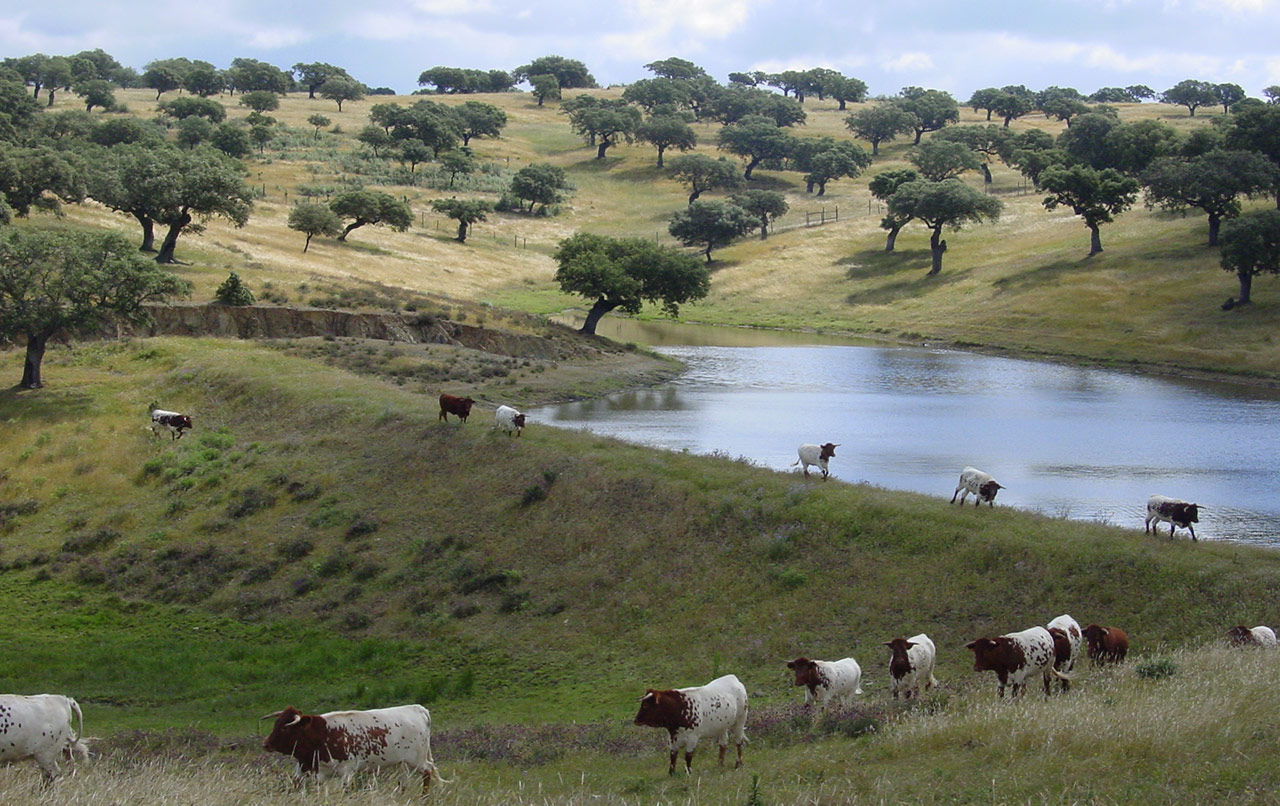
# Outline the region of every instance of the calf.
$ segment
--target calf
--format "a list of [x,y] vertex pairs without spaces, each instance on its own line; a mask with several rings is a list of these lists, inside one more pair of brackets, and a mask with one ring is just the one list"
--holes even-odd
[[716,739],[720,748],[719,759],[722,766],[728,743],[731,739],[737,746],[737,761],[735,769],[741,766],[743,745],[747,742],[744,729],[747,716],[747,691],[735,675],[730,674],[716,679],[703,686],[668,690],[649,689],[640,700],[639,710],[634,720],[634,724],[667,729],[670,739],[670,759],[669,774],[674,774],[678,752],[683,746],[685,753],[686,773],[690,773],[693,753],[700,739]]
[[[54,694],[26,695],[0,695],[0,763],[33,758],[41,769],[44,785],[50,785],[60,774],[58,758],[65,755],[69,760],[83,748],[87,757],[87,748],[78,737],[83,731],[83,718],[77,702],[72,698]],[[79,731],[71,725],[73,714],[79,727]]]
[[1004,488],[995,481],[992,476],[971,466],[966,466],[961,472],[951,503],[955,503],[958,494],[960,505],[964,504],[967,497],[971,492],[975,497],[975,507],[984,502],[988,503],[989,507],[993,507],[993,502],[999,490]]
[[999,681],[999,696],[1003,698],[1006,685],[1012,683],[1012,696],[1017,697],[1025,693],[1026,679],[1036,673],[1042,674],[1045,695],[1049,695],[1051,678],[1070,679],[1070,677],[1054,668],[1055,653],[1053,639],[1045,628],[1037,626],[1023,631],[1007,634],[994,638],[980,638],[968,643],[966,647],[975,653],[975,671],[995,671]]
[[439,396],[440,411],[437,420],[447,422],[448,415],[452,414],[456,416],[465,424],[475,401],[468,397],[460,397],[444,393]]
[[503,405],[496,410],[494,427],[509,434],[513,433],[518,438],[525,424],[526,415],[509,406]]
[[1231,628],[1228,632],[1229,639],[1234,646],[1255,646],[1274,649],[1278,647],[1276,634],[1272,628],[1265,626],[1257,626],[1250,629],[1242,625]]
[[1087,644],[1087,652],[1090,659],[1098,666],[1108,662],[1115,663],[1121,663],[1125,660],[1129,644],[1127,634],[1119,628],[1102,626],[1095,624],[1090,624],[1084,628],[1082,632]]
[[824,709],[832,699],[838,698],[847,706],[854,695],[863,694],[860,685],[862,671],[858,663],[852,658],[845,658],[838,661],[812,660],[800,657],[785,664],[794,671],[794,685],[806,687],[805,704],[809,707],[816,700],[820,709]]
[[441,777],[433,761],[430,745],[431,721],[429,711],[421,705],[413,704],[365,711],[342,711],[307,716],[292,707],[267,715],[263,719],[276,718],[273,730],[264,742],[265,749],[293,756],[296,762],[295,785],[300,787],[304,775],[314,773],[320,783],[335,775],[347,785],[358,770],[372,768],[403,765],[422,775],[424,791],[428,790],[433,776],[445,783],[451,783]]
[[1144,532],[1154,534],[1159,522],[1168,522],[1170,526],[1170,536],[1172,539],[1176,527],[1180,526],[1188,530],[1193,541],[1197,540],[1192,523],[1198,523],[1198,505],[1161,495],[1152,495],[1147,502],[1147,512],[1144,524]]
[[790,466],[803,465],[804,477],[809,478],[809,466],[817,466],[820,470],[825,481],[829,475],[829,460],[835,456],[834,450],[840,444],[828,442],[822,445],[811,444],[807,443],[800,446],[798,450],[798,460]]
[[167,428],[171,434],[171,441],[181,438],[185,431],[193,428],[192,417],[176,412],[153,408],[150,413],[151,419],[151,429],[154,435],[158,436],[160,428]]
[[922,687],[925,691],[938,684],[933,674],[936,661],[936,649],[934,643],[927,635],[922,633],[908,639],[899,637],[883,644],[892,651],[890,666],[891,688],[894,699],[898,699],[901,694],[904,700],[920,696]]
[[[1075,663],[1081,656],[1081,650],[1083,643],[1083,633],[1078,623],[1069,615],[1063,614],[1050,621],[1047,628],[1053,640],[1055,653],[1054,668],[1065,674],[1070,674],[1074,669]],[[1060,678],[1062,692],[1069,690],[1069,679]]]

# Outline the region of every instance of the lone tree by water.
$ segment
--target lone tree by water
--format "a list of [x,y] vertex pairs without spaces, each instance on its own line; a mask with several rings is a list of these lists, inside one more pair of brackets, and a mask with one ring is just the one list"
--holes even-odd
[[0,339],[21,335],[26,338],[26,356],[20,387],[31,389],[42,387],[41,365],[48,339],[58,332],[93,327],[114,319],[130,323],[146,322],[150,317],[142,304],[188,293],[190,285],[142,256],[123,235],[64,231],[30,231],[13,229],[0,236]]
[[636,315],[645,302],[660,304],[664,312],[673,317],[678,315],[679,305],[705,297],[710,287],[710,272],[694,257],[676,249],[637,238],[615,238],[584,233],[578,233],[560,242],[554,257],[559,265],[555,278],[565,293],[578,294],[594,301],[580,331],[594,335],[599,320],[607,313],[617,309]]
[[1280,274],[1280,210],[1263,210],[1250,213],[1225,223],[1221,236],[1221,255],[1220,262],[1223,270],[1236,273],[1240,286],[1240,298],[1235,305],[1249,304],[1253,277],[1266,273]]

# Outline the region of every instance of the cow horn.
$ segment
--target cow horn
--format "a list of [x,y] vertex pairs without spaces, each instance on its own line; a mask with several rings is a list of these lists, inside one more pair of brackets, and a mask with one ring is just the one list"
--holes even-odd
[[261,717],[259,721],[263,721],[265,720],[279,717],[283,713],[283,709],[266,715]]
[[302,714],[296,714],[293,720],[283,727],[290,727],[294,725],[299,723],[302,719]]

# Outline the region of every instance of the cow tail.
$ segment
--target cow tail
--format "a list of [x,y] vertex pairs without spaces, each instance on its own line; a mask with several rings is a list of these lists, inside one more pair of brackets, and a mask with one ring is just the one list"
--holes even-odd
[[456,773],[454,779],[445,779],[440,773],[437,767],[433,761],[429,761],[427,768],[427,775],[436,779],[441,784],[452,784],[457,780]]
[[1062,672],[1055,668],[1050,667],[1050,670],[1054,676],[1063,681],[1069,681],[1075,679],[1072,674]]
[[798,459],[789,466],[791,467],[795,467],[799,465],[801,460]]
[[78,722],[79,728],[75,738],[77,740],[81,739],[84,735],[83,726],[83,718],[81,710],[76,700],[72,698],[69,698],[71,708]]

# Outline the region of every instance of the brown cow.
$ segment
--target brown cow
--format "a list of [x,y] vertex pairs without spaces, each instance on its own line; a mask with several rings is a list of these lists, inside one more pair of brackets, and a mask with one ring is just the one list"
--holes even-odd
[[1116,627],[1106,627],[1095,624],[1090,624],[1084,628],[1083,634],[1087,644],[1087,654],[1096,666],[1108,663],[1122,663],[1126,657],[1129,644],[1127,633]]
[[439,397],[440,410],[438,420],[447,422],[447,416],[451,414],[455,415],[465,424],[475,401],[468,397],[460,397],[448,394],[443,392]]

